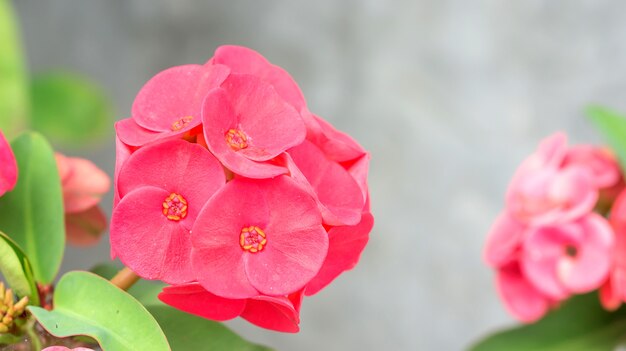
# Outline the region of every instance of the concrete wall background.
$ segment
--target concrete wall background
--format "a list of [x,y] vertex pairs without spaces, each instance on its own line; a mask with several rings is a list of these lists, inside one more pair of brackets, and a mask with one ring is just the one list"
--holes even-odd
[[[250,46],[292,73],[307,97],[310,108],[359,140],[373,155],[370,181],[376,226],[359,266],[318,295],[304,302],[301,334],[285,335],[267,332],[238,321],[230,324],[245,337],[285,350],[459,350],[493,328],[511,322],[494,293],[491,273],[480,261],[485,232],[500,209],[506,184],[517,164],[543,136],[561,128],[578,143],[600,140],[581,114],[585,104],[596,101],[626,112],[626,24],[623,20],[624,3],[609,0],[495,1],[436,0],[358,1],[318,0],[314,2],[234,0],[223,3],[195,0],[70,1],[16,0],[30,66],[34,72],[62,68],[81,72],[100,82],[116,103],[119,119],[128,116],[135,93],[148,78],[168,66],[206,61],[218,45],[228,43]],[[87,268],[108,258],[107,242],[85,251],[70,249],[63,269]],[[105,148],[81,151],[112,174],[115,151],[112,140]]]

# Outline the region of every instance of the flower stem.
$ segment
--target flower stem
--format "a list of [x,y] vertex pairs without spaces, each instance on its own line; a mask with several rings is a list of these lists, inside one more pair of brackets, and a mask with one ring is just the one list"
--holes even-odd
[[126,291],[140,279],[140,277],[127,267],[126,267],[121,270],[111,279],[111,283],[115,285],[121,289]]

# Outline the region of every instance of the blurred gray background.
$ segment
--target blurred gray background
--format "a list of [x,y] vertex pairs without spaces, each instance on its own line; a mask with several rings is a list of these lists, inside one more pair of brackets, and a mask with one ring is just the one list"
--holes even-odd
[[[574,142],[596,142],[600,140],[581,113],[587,104],[595,101],[626,112],[626,4],[617,1],[577,0],[469,1],[465,0],[343,1],[236,1],[148,0],[70,1],[16,0],[30,68],[35,72],[61,68],[78,71],[100,82],[115,102],[118,118],[127,118],[134,95],[146,80],[167,66],[205,62],[218,45],[229,43],[250,46],[292,73],[306,95],[310,108],[359,140],[373,154],[370,182],[376,226],[358,267],[303,304],[301,331],[298,335],[273,334],[238,321],[229,323],[245,337],[284,350],[461,350],[490,330],[512,323],[494,292],[491,273],[480,260],[485,233],[502,206],[504,190],[515,167],[540,139],[558,129],[568,132]],[[107,240],[96,248],[82,251],[71,248],[63,269],[89,268],[93,263],[109,259]],[[90,157],[112,175],[114,163],[113,139],[104,148],[82,150],[80,155]],[[110,196],[103,205],[110,208]]]

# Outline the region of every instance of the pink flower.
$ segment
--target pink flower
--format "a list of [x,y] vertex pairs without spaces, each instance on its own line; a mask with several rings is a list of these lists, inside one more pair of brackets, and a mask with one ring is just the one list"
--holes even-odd
[[583,293],[591,291],[599,287],[607,277],[611,265],[614,236],[609,223],[602,217],[594,213],[590,213],[577,221],[553,226],[535,227],[531,228],[524,239],[521,266],[525,276],[539,291],[555,300],[561,300],[573,293]]
[[132,107],[132,118],[126,119],[116,123],[117,136],[128,146],[141,146],[160,139],[179,138],[201,124],[201,111],[202,103],[208,92],[212,89],[219,86],[229,74],[229,70],[226,66],[209,64],[205,65],[193,65],[188,65],[172,67],[159,73],[144,85],[136,97]]
[[52,346],[44,349],[41,351],[94,351],[93,349],[81,347],[70,349],[64,346]]
[[109,176],[90,161],[85,159],[79,158],[67,157],[57,152],[55,155],[63,190],[64,206],[66,213],[75,213],[84,211],[98,204],[103,196],[110,188],[110,180]]
[[211,293],[230,299],[240,299],[263,295],[278,296],[290,294],[301,289],[319,272],[328,251],[328,236],[322,225],[321,216],[313,198],[288,177],[283,176],[268,180],[255,180],[235,178],[215,194],[204,207],[193,227],[192,234],[193,251],[192,260],[198,282]]
[[576,145],[569,149],[563,161],[563,167],[567,167],[571,165],[579,165],[589,169],[591,171],[593,182],[598,189],[609,188],[617,184],[621,180],[621,175],[618,162],[614,155],[610,149],[596,147],[591,145]]
[[1,130],[0,131],[0,165],[2,165],[0,171],[0,195],[1,197],[4,193],[13,189],[17,181],[18,172],[17,163],[9,144],[5,138]]
[[124,164],[119,174],[118,189],[121,199],[113,213],[111,223],[111,242],[112,250],[120,260],[139,275],[147,279],[160,279],[171,284],[188,282],[196,278],[191,266],[190,254],[191,250],[190,231],[198,214],[206,202],[225,182],[223,168],[215,158],[203,147],[180,140],[174,140],[156,144],[142,148],[131,155]]
[[355,267],[369,239],[369,235],[374,223],[374,219],[370,213],[364,213],[360,222],[354,226],[343,226],[331,227],[328,232],[329,240],[328,254],[319,272],[307,285],[304,293],[308,296],[314,295],[329,284],[342,273]]
[[205,140],[210,151],[229,169],[235,173],[251,178],[269,178],[288,172],[285,168],[269,162],[284,151],[302,142],[305,138],[306,130],[299,113],[282,99],[270,85],[251,75],[231,74],[220,87],[210,92],[205,99],[202,114]]
[[229,45],[219,46],[213,57],[206,64],[217,64],[226,66],[235,74],[241,74],[252,75],[262,80],[272,86],[279,96],[299,112],[305,108],[306,104],[303,94],[291,76],[283,69],[267,61],[262,55],[255,51],[245,47]]
[[69,242],[74,245],[85,246],[96,244],[106,228],[107,224],[107,218],[98,205],[102,197],[110,189],[110,177],[90,161],[85,159],[68,157],[56,152],[55,156],[63,192],[66,234]]
[[609,310],[616,310],[626,299],[626,191],[623,191],[617,198],[613,205],[609,219],[615,234],[615,246],[613,260],[613,264],[607,281],[601,289],[600,294],[601,301],[604,307]]
[[245,299],[226,299],[215,295],[206,290],[200,285],[196,283],[189,284],[166,287],[158,296],[161,301],[180,310],[208,319],[220,321],[229,320],[239,316],[258,326],[271,330],[294,333],[299,331],[299,314],[302,297],[302,290],[287,296],[257,296]]
[[507,309],[510,313],[524,323],[531,323],[540,319],[550,308],[555,302],[535,288],[524,276],[517,261],[512,261],[498,269],[496,280],[497,290]]
[[573,164],[565,167],[561,166],[566,154],[564,134],[555,134],[542,142],[536,153],[527,158],[516,172],[507,192],[506,201],[507,208],[511,215],[521,222],[536,225],[570,221],[580,217],[592,210],[598,199],[598,189],[595,184],[590,168],[583,165]]

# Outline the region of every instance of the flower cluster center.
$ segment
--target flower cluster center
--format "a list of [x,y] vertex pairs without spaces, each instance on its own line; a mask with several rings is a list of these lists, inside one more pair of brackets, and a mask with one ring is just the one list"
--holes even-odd
[[162,205],[163,208],[162,213],[170,220],[174,221],[178,221],[185,218],[187,215],[188,204],[185,198],[179,194],[172,193],[167,197],[166,197]]
[[229,129],[225,135],[225,139],[227,143],[233,150],[237,151],[248,147],[247,138],[246,134],[242,131],[238,129]]
[[243,250],[253,253],[257,252],[262,251],[267,242],[266,235],[263,230],[256,226],[250,226],[242,228],[240,238],[240,245]]
[[193,119],[193,116],[186,116],[181,118],[180,118],[173,123],[171,127],[172,132],[173,131],[177,131],[182,129],[188,125]]

